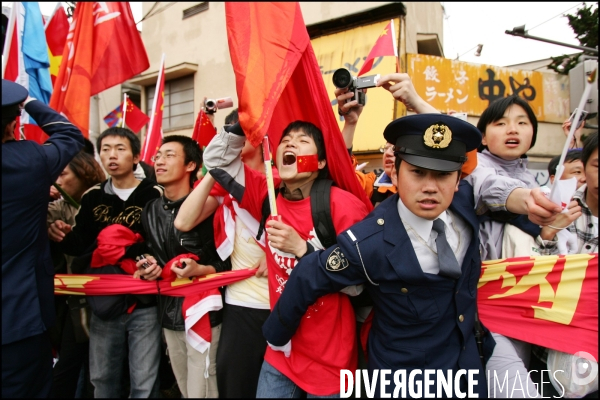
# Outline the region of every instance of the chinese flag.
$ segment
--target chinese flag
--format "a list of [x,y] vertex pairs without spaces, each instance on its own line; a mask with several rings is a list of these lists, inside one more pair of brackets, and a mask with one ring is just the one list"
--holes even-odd
[[375,58],[383,56],[398,56],[393,20],[390,21],[390,22],[382,32],[369,53],[361,69],[358,74],[358,77],[368,72],[372,69]]
[[313,155],[297,156],[297,173],[308,172],[313,172],[318,171],[318,158],[317,154]]
[[151,119],[143,112],[127,97],[127,105],[125,114],[125,124],[134,132],[139,132]]
[[88,137],[89,123],[89,97],[115,85],[119,84],[145,70],[150,66],[145,49],[135,25],[128,2],[78,2],[74,14],[63,53],[68,55],[67,60],[61,63],[50,104],[52,108],[62,113]]
[[204,147],[208,145],[216,133],[215,128],[206,114],[204,110],[200,110],[197,117],[192,136],[192,139],[196,140],[200,145]]
[[329,173],[338,186],[352,193],[364,202],[370,211],[372,206],[356,177],[340,131],[333,113],[317,61],[312,48],[298,2],[264,3],[236,3],[226,2],[226,18],[229,48],[236,80],[236,86],[239,103],[239,115],[240,123],[248,139],[254,146],[258,146],[267,132],[272,150],[277,148],[284,128],[292,122],[298,120],[308,121],[320,128],[324,135]]
[[46,24],[45,29],[46,40],[48,48],[48,52],[50,61],[50,73],[53,86],[58,75],[59,69],[63,56],[63,52],[69,30],[69,22],[65,11],[60,2],[58,3],[54,12]]
[[164,86],[165,82],[164,69],[164,53],[159,71],[153,104],[152,114],[141,154],[141,160],[151,165],[155,164],[151,159],[160,147],[162,138],[162,125],[164,101]]

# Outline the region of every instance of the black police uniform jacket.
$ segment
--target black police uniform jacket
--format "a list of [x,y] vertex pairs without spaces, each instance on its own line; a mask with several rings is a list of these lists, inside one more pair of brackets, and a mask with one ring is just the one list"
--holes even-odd
[[[487,397],[487,386],[474,335],[477,287],[481,266],[478,235],[479,224],[474,211],[472,187],[462,180],[449,209],[464,219],[472,231],[472,238],[463,261],[461,277],[457,280],[423,272],[420,266],[409,237],[400,219],[397,207],[398,193],[383,202],[366,218],[338,236],[336,246],[303,257],[292,273],[283,293],[263,327],[263,333],[270,344],[282,346],[290,340],[307,308],[324,294],[337,291],[350,285],[364,284],[374,303],[372,326],[368,338],[368,368],[370,372],[376,369],[398,370],[406,369],[406,382],[411,371],[417,369],[454,370],[480,370],[475,377],[479,384],[473,390],[481,397]],[[461,392],[467,393],[466,375],[461,380]],[[386,391],[392,394],[394,387],[393,380]],[[438,393],[435,381],[429,392]],[[380,394],[379,380],[377,381],[376,397]],[[417,379],[423,381],[423,375],[417,375]]]
[[44,332],[55,323],[54,294],[54,269],[51,257],[46,225],[46,218],[49,196],[49,189],[78,151],[83,148],[84,140],[80,130],[57,112],[41,102],[34,99],[25,106],[26,110],[50,138],[42,145],[27,140],[9,141],[2,144],[2,345],[12,343]]
[[[154,256],[158,264],[163,267],[172,259],[181,254],[192,253],[200,258],[199,263],[203,265],[212,265],[217,272],[231,270],[231,263],[229,258],[222,262],[216,250],[214,239],[213,221],[214,213],[188,232],[183,232],[175,228],[174,221],[182,204],[188,196],[175,201],[171,201],[164,197],[152,200],[147,204],[142,213],[142,223],[147,236],[146,245],[149,253]],[[176,331],[184,331],[186,326],[182,311],[184,297],[160,296],[158,303],[159,320],[162,327]],[[222,322],[222,310],[209,312],[209,316],[212,328],[216,326]]]

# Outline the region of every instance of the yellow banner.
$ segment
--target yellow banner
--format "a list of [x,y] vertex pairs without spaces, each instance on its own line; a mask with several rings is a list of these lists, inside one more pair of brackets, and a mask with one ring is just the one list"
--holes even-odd
[[422,98],[442,112],[456,111],[479,117],[493,100],[515,94],[528,101],[539,121],[562,123],[569,115],[569,94],[568,77],[556,74],[519,70],[481,64],[474,64],[427,55],[415,54],[407,54],[407,72],[410,76],[417,91]]
[[[332,82],[333,73],[339,68],[347,68],[353,76],[356,76],[370,50],[390,20],[380,22],[313,39],[311,42],[320,67],[324,82],[331,101],[333,111],[337,118],[341,130],[343,126],[343,119],[337,114],[337,102],[334,95],[335,88]],[[367,90],[367,104],[362,113],[360,119],[354,139],[354,151],[377,150],[386,143],[383,136],[384,129],[394,118],[394,100],[388,91],[379,88]],[[384,74],[396,72],[396,59],[392,56],[375,58],[373,69],[365,75]],[[398,39],[400,28],[400,22],[397,17],[394,21],[395,34]]]

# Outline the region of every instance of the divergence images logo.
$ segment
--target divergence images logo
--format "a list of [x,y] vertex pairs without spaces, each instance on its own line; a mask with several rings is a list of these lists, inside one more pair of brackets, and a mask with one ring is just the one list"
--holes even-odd
[[[594,381],[594,380],[598,374],[598,365],[595,359],[592,355],[584,351],[580,351],[574,354],[578,357],[572,361],[572,366],[571,366],[573,374],[572,375],[573,382],[579,385],[586,385]],[[593,362],[589,361],[593,359]]]

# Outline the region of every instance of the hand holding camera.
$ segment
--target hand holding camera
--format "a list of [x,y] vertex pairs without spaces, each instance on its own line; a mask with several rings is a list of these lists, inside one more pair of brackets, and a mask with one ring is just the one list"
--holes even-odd
[[376,87],[380,76],[379,74],[362,77],[353,77],[348,69],[340,68],[334,72],[332,79],[334,86],[339,89],[345,89],[354,94],[354,98],[358,103],[360,105],[364,106],[366,103],[366,97],[364,89]]
[[439,111],[422,99],[416,91],[409,75],[405,73],[392,73],[380,77],[377,83],[377,86],[382,87],[390,92],[395,99],[402,102],[408,110],[418,113],[439,113]]
[[205,113],[210,115],[216,113],[218,109],[221,109],[233,107],[233,102],[231,97],[223,97],[225,98],[213,99],[205,99],[204,104],[204,109]]

